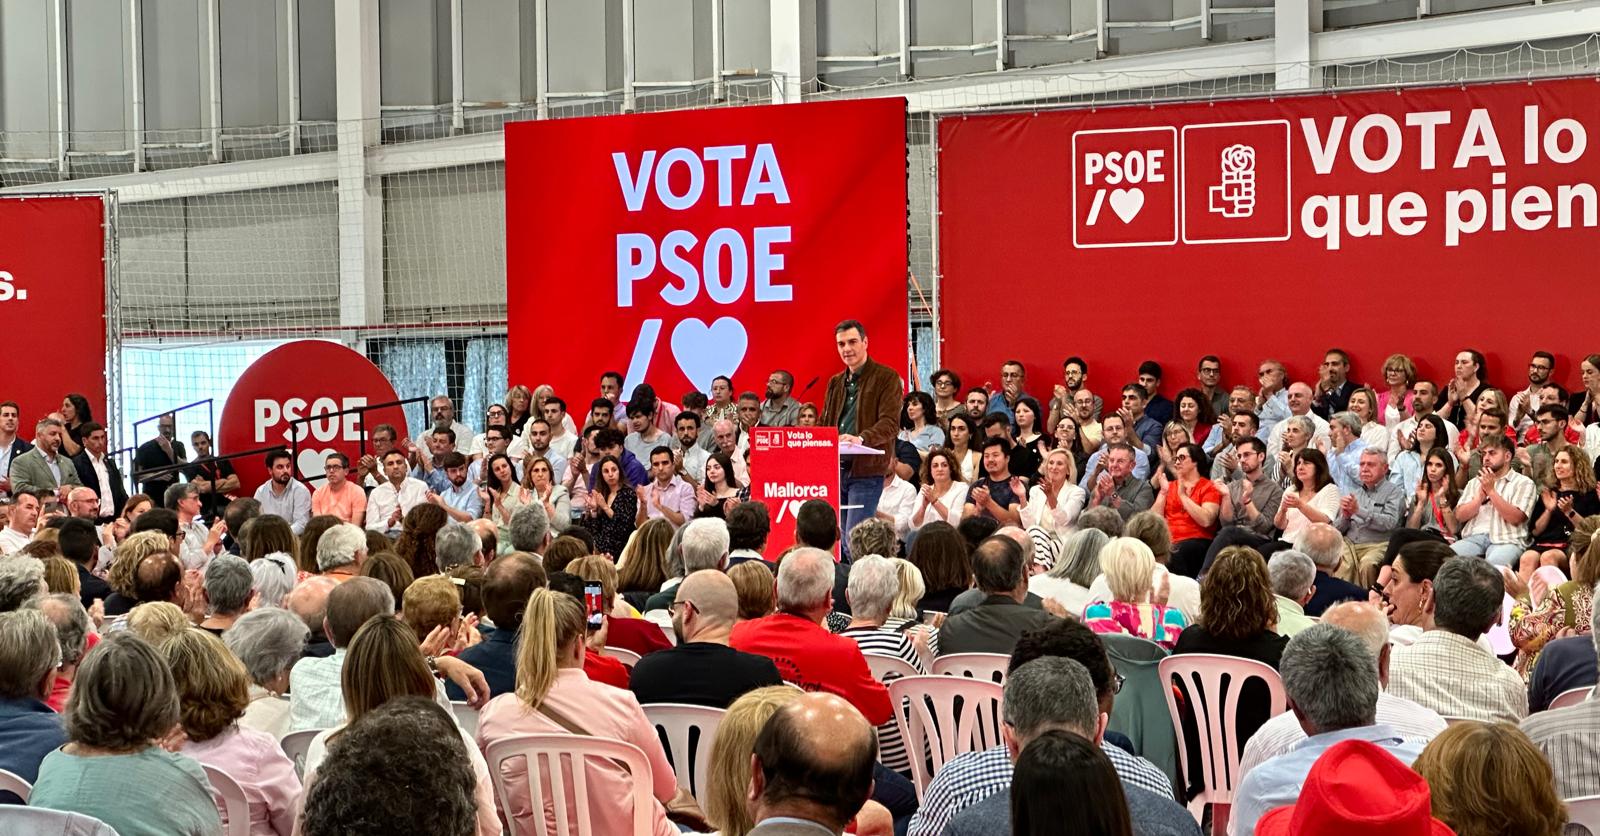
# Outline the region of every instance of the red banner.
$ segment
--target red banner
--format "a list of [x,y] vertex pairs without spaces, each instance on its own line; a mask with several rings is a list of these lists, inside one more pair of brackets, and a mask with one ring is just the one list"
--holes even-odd
[[1527,357],[1538,348],[1563,356],[1557,379],[1576,385],[1578,360],[1597,349],[1592,336],[1600,289],[1594,281],[1600,151],[1587,145],[1600,125],[1600,87],[1589,78],[1196,103],[963,116],[940,120],[938,160],[944,361],[976,383],[993,377],[1010,356],[1026,361],[1030,391],[1047,397],[1065,356],[1082,355],[1090,363],[1090,384],[1109,399],[1146,358],[1165,363],[1167,395],[1192,382],[1200,355],[1221,355],[1227,382],[1254,384],[1255,363],[1268,356],[1282,359],[1295,379],[1314,380],[1325,348],[1344,347],[1354,358],[1353,378],[1382,385],[1381,361],[1390,353],[1405,352],[1435,381],[1449,377],[1454,353],[1469,346],[1485,352],[1495,385],[1524,386]]
[[837,512],[839,505],[840,470],[837,429],[830,427],[797,427],[775,428],[756,427],[751,430],[750,498],[768,506],[772,527],[768,539],[768,560],[775,559],[779,550],[794,542],[795,518],[801,504],[810,499],[823,499]]
[[32,440],[36,421],[60,409],[65,394],[80,393],[88,399],[95,421],[107,423],[104,201],[97,196],[0,198],[0,331],[10,348],[0,359],[0,401],[13,400],[20,405],[19,437]]
[[685,391],[710,392],[714,376],[729,375],[736,390],[762,391],[771,370],[785,368],[796,377],[795,397],[820,402],[824,387],[805,388],[840,369],[832,328],[847,317],[863,321],[881,359],[902,370],[907,335],[904,99],[875,100],[704,110],[513,123],[507,126],[507,283],[511,380],[533,385],[549,382],[579,416],[598,393],[599,374],[608,369],[624,374],[623,398],[641,381],[675,404]]
[[[352,476],[360,454],[362,438],[380,423],[393,424],[403,439],[408,429],[402,409],[397,406],[357,414],[317,418],[350,409],[398,400],[391,384],[379,369],[364,356],[338,343],[319,340],[300,340],[277,347],[254,361],[231,388],[220,419],[217,450],[227,454],[278,446],[293,450],[294,428],[301,430],[296,474],[314,489],[321,484],[326,456],[337,451],[350,457]],[[267,477],[264,453],[231,460],[241,482],[240,495],[250,495]],[[309,417],[315,420],[294,424],[299,419]]]

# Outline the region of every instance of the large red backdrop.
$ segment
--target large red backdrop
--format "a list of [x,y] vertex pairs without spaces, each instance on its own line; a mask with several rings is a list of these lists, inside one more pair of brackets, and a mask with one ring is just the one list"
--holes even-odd
[[1167,395],[1192,382],[1200,355],[1221,355],[1226,383],[1254,383],[1255,363],[1268,356],[1285,360],[1294,378],[1314,381],[1323,350],[1338,345],[1354,355],[1353,378],[1382,385],[1381,362],[1390,352],[1407,352],[1436,381],[1449,377],[1454,353],[1469,346],[1486,352],[1494,384],[1524,387],[1527,356],[1538,348],[1558,354],[1557,378],[1576,386],[1578,359],[1600,349],[1600,287],[1596,259],[1600,150],[1595,149],[1600,87],[1592,78],[1179,104],[959,116],[939,121],[943,359],[974,382],[997,378],[1001,362],[1014,356],[1026,362],[1031,392],[1047,397],[1067,355],[1087,358],[1092,388],[1110,397],[1148,357],[1164,362]]
[[9,349],[0,353],[0,400],[17,400],[21,416],[20,437],[33,438],[35,421],[60,408],[64,395],[75,392],[87,397],[97,421],[104,423],[106,415],[105,229],[103,200],[98,196],[0,198],[0,331]]
[[598,394],[598,376],[609,368],[625,375],[624,398],[641,381],[672,402],[691,389],[709,393],[712,377],[728,374],[738,390],[762,391],[769,372],[781,367],[794,373],[796,396],[816,377],[822,380],[801,399],[821,400],[827,376],[840,369],[831,329],[844,318],[863,321],[879,360],[904,370],[907,338],[904,99],[875,100],[688,111],[515,123],[507,127],[507,285],[511,380],[533,385],[549,382],[579,415]]

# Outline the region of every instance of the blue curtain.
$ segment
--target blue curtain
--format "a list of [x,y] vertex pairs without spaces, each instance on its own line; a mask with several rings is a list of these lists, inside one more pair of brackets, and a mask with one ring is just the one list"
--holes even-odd
[[[400,398],[429,397],[443,393],[447,377],[447,368],[444,341],[440,339],[386,340],[369,347],[369,354],[375,363],[391,382]],[[428,406],[425,401],[405,406],[409,436],[414,438],[428,426]]]
[[462,422],[479,429],[485,426],[485,413],[490,404],[501,403],[508,388],[508,342],[504,336],[472,338],[467,344],[462,395],[458,407],[459,414],[472,417]]

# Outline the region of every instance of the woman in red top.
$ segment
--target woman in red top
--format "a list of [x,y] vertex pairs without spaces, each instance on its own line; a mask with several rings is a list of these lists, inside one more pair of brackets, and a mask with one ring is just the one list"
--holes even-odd
[[1221,500],[1221,492],[1212,481],[1201,476],[1201,469],[1207,466],[1207,458],[1200,444],[1190,442],[1182,445],[1172,454],[1171,463],[1176,478],[1169,479],[1164,471],[1158,471],[1156,481],[1158,492],[1154,506],[1162,510],[1170,532],[1173,546],[1169,562],[1171,570],[1190,577],[1195,576],[1203,564],[1206,553],[1216,532]]

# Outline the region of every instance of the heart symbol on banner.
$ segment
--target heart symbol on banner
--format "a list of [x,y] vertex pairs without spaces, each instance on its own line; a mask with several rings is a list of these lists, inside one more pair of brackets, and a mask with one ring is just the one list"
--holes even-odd
[[731,378],[742,362],[748,347],[748,335],[742,323],[732,317],[721,317],[708,326],[698,318],[689,318],[682,321],[674,328],[671,338],[671,348],[678,365],[690,382],[703,392],[709,392],[714,378],[720,375]]
[[1141,210],[1145,202],[1145,196],[1140,188],[1121,188],[1111,191],[1109,198],[1109,204],[1117,216],[1126,224],[1131,223]]
[[301,478],[308,480],[323,476],[325,472],[325,461],[328,456],[338,451],[331,449],[320,450],[308,449],[303,449],[299,452],[296,462]]

